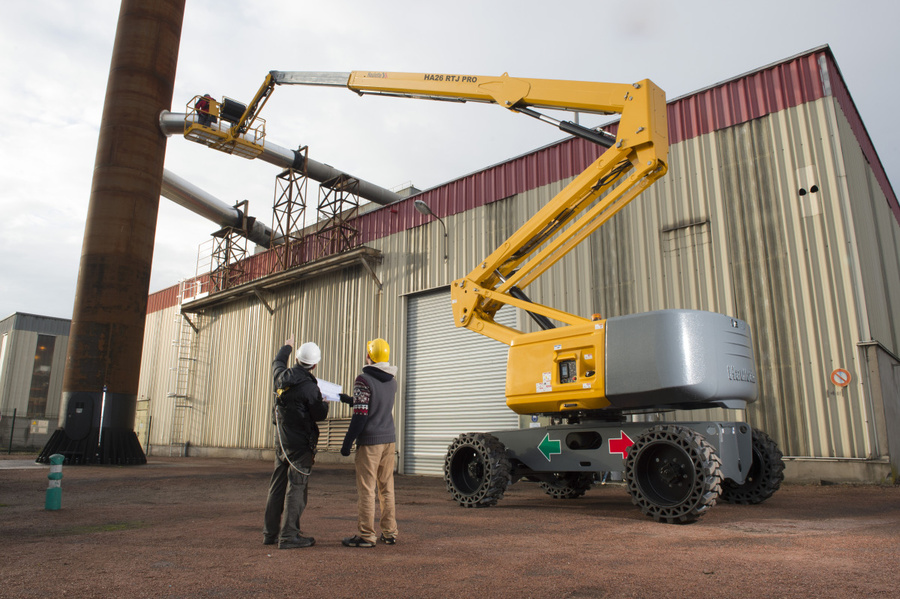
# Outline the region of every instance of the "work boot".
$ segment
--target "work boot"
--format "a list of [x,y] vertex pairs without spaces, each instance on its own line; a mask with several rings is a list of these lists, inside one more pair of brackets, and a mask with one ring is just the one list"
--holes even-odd
[[292,539],[279,541],[278,546],[279,549],[305,548],[313,546],[315,543],[315,539],[311,537],[304,537],[298,535]]
[[277,538],[273,536],[270,536],[264,535],[264,545],[273,545],[277,543]]
[[358,536],[353,536],[351,537],[345,538],[342,540],[342,544],[347,547],[368,548],[375,548],[375,543],[366,540]]

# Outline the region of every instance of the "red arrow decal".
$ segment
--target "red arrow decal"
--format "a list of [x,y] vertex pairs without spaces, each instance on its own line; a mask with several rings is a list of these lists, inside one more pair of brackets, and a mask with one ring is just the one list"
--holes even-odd
[[610,454],[620,454],[624,460],[627,456],[628,449],[635,443],[624,431],[620,431],[621,435],[618,439],[609,439],[609,450]]

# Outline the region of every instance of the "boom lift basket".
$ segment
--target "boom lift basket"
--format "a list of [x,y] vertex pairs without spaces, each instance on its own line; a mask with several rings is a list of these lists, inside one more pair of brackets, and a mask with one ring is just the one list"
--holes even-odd
[[203,96],[197,95],[187,103],[186,110],[184,136],[188,139],[226,153],[249,159],[257,158],[264,151],[265,129],[265,120],[257,117],[252,125],[242,135],[232,135],[234,124],[238,122],[246,109],[245,105],[226,97],[222,102],[210,101],[208,111],[211,118],[206,120],[197,105]]

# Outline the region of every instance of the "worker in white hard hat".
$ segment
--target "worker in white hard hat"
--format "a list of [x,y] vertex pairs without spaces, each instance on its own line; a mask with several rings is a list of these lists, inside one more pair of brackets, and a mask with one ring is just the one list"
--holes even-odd
[[[393,472],[394,474],[396,436],[392,412],[397,388],[397,367],[389,364],[390,347],[384,339],[379,338],[368,342],[366,346],[366,364],[355,380],[353,388],[353,396],[341,395],[341,401],[352,404],[353,410],[351,421],[340,453],[347,457],[355,440],[357,446],[355,460],[358,501],[358,534],[341,540],[346,547],[371,548],[379,541],[388,545],[395,545],[398,532],[395,509]],[[381,510],[381,517],[379,522],[380,536],[376,536],[375,519],[376,490]]]
[[269,488],[264,521],[264,545],[278,544],[279,549],[311,547],[316,539],[302,535],[299,522],[307,503],[308,481],[314,461],[319,433],[317,422],[326,419],[328,409],[312,372],[321,360],[321,351],[315,343],[303,343],[297,351],[295,363],[289,368],[288,363],[293,353],[294,340],[292,335],[273,360],[273,375],[275,394],[275,404],[273,410],[273,423],[275,427],[275,464]]

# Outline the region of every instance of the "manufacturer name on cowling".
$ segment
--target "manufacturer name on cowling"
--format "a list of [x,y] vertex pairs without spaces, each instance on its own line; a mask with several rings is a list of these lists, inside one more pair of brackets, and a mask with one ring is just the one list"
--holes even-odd
[[729,365],[727,368],[728,376],[729,380],[733,380],[745,382],[756,383],[756,378],[755,374],[752,370],[744,368],[739,368]]
[[424,80],[427,81],[449,82],[462,83],[477,83],[478,79],[476,76],[445,74],[424,74]]

